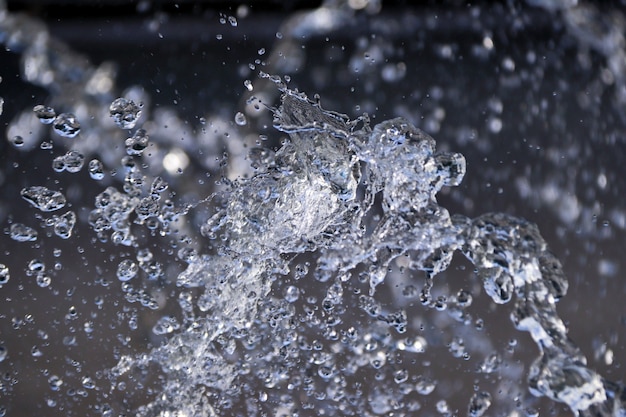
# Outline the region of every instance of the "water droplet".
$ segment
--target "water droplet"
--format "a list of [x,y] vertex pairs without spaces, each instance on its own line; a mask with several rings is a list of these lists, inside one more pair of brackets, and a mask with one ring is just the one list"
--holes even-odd
[[481,417],[487,410],[490,406],[492,401],[491,396],[488,392],[478,392],[474,393],[470,400],[468,407],[468,417]]
[[56,115],[55,110],[51,107],[46,106],[42,105],[36,105],[33,109],[34,113],[41,123],[46,124],[52,124],[55,119]]
[[95,382],[91,377],[87,376],[85,377],[83,377],[82,381],[81,381],[84,388],[89,389],[94,389],[96,386]]
[[144,150],[148,147],[149,143],[149,136],[144,129],[138,129],[132,137],[126,139],[125,143],[126,149],[127,154],[133,156],[138,156],[142,155]]
[[136,263],[132,261],[127,259],[122,261],[118,265],[117,272],[117,276],[120,281],[127,281],[135,277],[138,271],[138,267]]
[[91,178],[98,181],[103,179],[104,177],[104,171],[102,162],[97,159],[93,159],[89,162],[88,167],[88,171]]
[[298,300],[300,294],[300,290],[295,286],[288,286],[284,289],[283,294],[284,298],[287,302],[292,303]]
[[80,125],[75,115],[71,113],[61,113],[54,119],[53,124],[54,131],[59,135],[65,137],[70,138],[74,138],[79,134],[80,130]]
[[31,186],[21,190],[21,196],[27,201],[40,210],[46,212],[54,211],[64,207],[66,203],[66,199],[60,192],[51,190],[42,186]]
[[39,274],[38,274],[36,278],[36,282],[39,287],[44,288],[48,287],[51,283],[51,279],[48,275],[41,273]]
[[36,230],[20,223],[13,223],[10,228],[10,237],[14,240],[19,242],[36,241],[38,234]]
[[240,126],[243,126],[247,124],[247,121],[245,115],[241,112],[237,112],[235,116],[235,123]]
[[70,173],[74,173],[78,172],[82,169],[84,162],[84,156],[77,151],[73,150],[69,150],[64,157],[65,170]]
[[113,101],[109,107],[109,113],[116,125],[123,129],[133,129],[141,115],[141,104],[137,105],[134,101],[124,98],[118,98]]
[[57,236],[63,239],[68,239],[72,236],[73,229],[76,223],[76,216],[73,211],[69,211],[63,215],[54,218],[54,227],[53,225],[54,232]]
[[6,358],[8,354],[8,351],[5,346],[1,345],[0,346],[0,362],[4,361]]
[[0,287],[3,285],[7,284],[10,279],[10,275],[9,268],[5,265],[0,263]]
[[56,375],[52,375],[48,380],[49,384],[51,390],[55,391],[59,391],[62,385],[63,385],[63,381],[60,377]]
[[22,136],[18,135],[17,135],[13,137],[11,141],[15,147],[22,147],[24,144],[24,139]]

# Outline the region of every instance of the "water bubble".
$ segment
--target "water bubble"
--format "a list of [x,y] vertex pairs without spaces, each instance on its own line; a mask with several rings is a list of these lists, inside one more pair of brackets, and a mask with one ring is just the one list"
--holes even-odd
[[10,237],[14,240],[19,242],[36,241],[38,235],[37,231],[32,228],[27,226],[20,223],[13,223],[10,228]]
[[117,272],[117,276],[120,281],[127,281],[135,277],[138,271],[138,267],[136,263],[130,260],[122,260],[118,265]]
[[228,16],[228,21],[231,26],[236,27],[238,23],[237,24],[237,19],[233,16]]
[[126,139],[125,143],[126,149],[127,154],[133,156],[138,156],[142,155],[144,150],[148,147],[149,143],[149,136],[144,129],[138,129],[132,137]]
[[104,170],[102,162],[97,159],[93,159],[89,162],[88,167],[88,171],[91,178],[98,181],[103,179],[104,177]]
[[490,406],[492,401],[491,396],[488,392],[478,392],[474,393],[470,400],[468,407],[468,417],[481,417],[487,410]]
[[244,83],[244,85],[249,92],[252,92],[254,88],[252,82],[249,80],[245,80]]
[[59,135],[65,137],[70,138],[74,138],[79,134],[80,130],[80,125],[75,115],[71,113],[61,113],[54,119],[53,124],[54,131]]
[[130,129],[134,128],[141,114],[141,104],[137,105],[134,101],[124,98],[118,98],[113,101],[109,107],[109,113],[116,125],[123,129]]
[[33,109],[34,113],[41,123],[46,124],[52,124],[56,117],[56,113],[54,109],[50,107],[42,105],[36,105]]
[[10,274],[9,269],[5,264],[0,264],[0,287],[3,285],[7,284],[10,278]]
[[241,112],[237,112],[235,115],[235,123],[240,126],[244,126],[248,123],[247,122],[245,115]]

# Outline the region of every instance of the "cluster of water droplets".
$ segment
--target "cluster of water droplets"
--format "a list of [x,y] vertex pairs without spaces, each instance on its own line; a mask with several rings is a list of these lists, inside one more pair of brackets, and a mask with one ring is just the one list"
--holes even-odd
[[[260,415],[267,413],[291,415],[382,415],[390,413],[416,413],[438,385],[422,356],[431,352],[430,335],[418,333],[406,308],[390,305],[379,292],[397,271],[410,277],[401,294],[408,299],[418,299],[426,309],[441,312],[465,326],[481,330],[483,321],[467,312],[476,294],[464,289],[449,295],[432,294],[435,279],[450,266],[455,252],[460,252],[476,267],[476,277],[495,304],[515,304],[511,319],[516,328],[530,333],[541,353],[532,366],[528,380],[531,393],[567,404],[575,414],[624,416],[623,387],[605,380],[587,366],[585,358],[567,336],[567,328],[557,314],[556,303],[568,290],[562,267],[532,223],[502,214],[487,214],[474,219],[451,214],[436,201],[442,187],[460,185],[467,169],[462,154],[437,151],[434,139],[401,117],[371,125],[367,115],[354,119],[322,108],[318,100],[288,88],[280,78],[261,73],[261,78],[273,81],[281,93],[280,106],[274,110],[274,128],[288,135],[277,149],[257,147],[247,154],[255,174],[232,181],[222,178],[222,191],[191,206],[177,207],[170,197],[167,182],[146,172],[151,133],[143,127],[134,130],[142,114],[142,105],[122,96],[107,104],[110,118],[124,132],[121,185],[109,185],[98,193],[86,219],[99,242],[126,247],[112,269],[127,300],[157,311],[160,305],[148,286],[165,275],[165,267],[138,237],[144,229],[153,237],[168,237],[189,212],[209,207],[213,214],[202,223],[200,240],[179,239],[176,255],[186,266],[176,279],[181,316],[162,315],[152,327],[152,334],[163,338],[162,344],[141,355],[122,355],[117,365],[108,372],[112,391],[124,389],[129,380],[140,379],[150,372],[162,373],[159,389],[136,411],[137,415]],[[33,109],[38,120],[62,137],[79,139],[86,132],[73,113],[57,113],[53,107],[38,105]],[[63,192],[39,184],[22,188],[21,197],[41,213],[57,212],[69,204]],[[34,216],[59,237],[69,239],[77,220],[73,210],[61,215]],[[73,148],[52,158],[53,171],[73,174],[82,171],[85,153]],[[477,386],[467,399],[467,415],[479,417],[487,412],[495,395]],[[12,222],[8,232],[15,242],[34,242],[39,236],[33,226]],[[446,345],[454,359],[470,361],[469,339],[457,334]],[[487,375],[497,372],[504,359],[491,351],[477,361],[477,372]],[[51,285],[44,261],[34,258],[28,263],[26,275],[35,276],[40,287]],[[102,181],[106,175],[103,162],[93,158],[86,169],[93,180]],[[384,67],[384,78],[389,81],[405,76],[402,64]],[[444,397],[436,402],[436,411],[443,416],[456,414]],[[55,374],[47,378],[52,391],[59,392],[67,382]],[[82,376],[80,392],[97,388],[91,376]],[[0,263],[0,287],[9,281],[9,269]],[[105,401],[96,408],[107,417],[114,413]],[[240,127],[249,123],[240,111],[232,119]],[[45,82],[37,69],[31,69],[30,80]],[[236,27],[236,18],[223,16],[222,21]],[[12,136],[14,145],[24,145],[22,136]],[[75,320],[76,309],[71,307],[66,320]],[[132,316],[128,326],[137,328],[137,318]],[[8,354],[0,345],[0,363]],[[52,150],[51,141],[41,147]]]

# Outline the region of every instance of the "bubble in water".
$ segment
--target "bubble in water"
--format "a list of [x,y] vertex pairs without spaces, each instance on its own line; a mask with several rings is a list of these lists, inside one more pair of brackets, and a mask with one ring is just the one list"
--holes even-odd
[[132,137],[126,139],[125,143],[126,149],[127,154],[133,156],[138,156],[142,155],[144,150],[148,147],[149,143],[149,136],[144,129],[138,129]]
[[4,264],[0,263],[0,287],[8,282],[10,278],[9,268]]
[[65,206],[66,200],[63,194],[57,191],[54,191],[42,186],[30,186],[32,187],[27,187],[21,190],[20,194],[24,199],[40,210],[45,212],[49,212],[58,210]]
[[245,115],[241,112],[237,112],[235,115],[235,123],[240,126],[244,126],[248,123],[247,122]]
[[117,272],[117,276],[120,281],[127,281],[135,277],[138,271],[138,267],[136,263],[132,261],[127,259],[122,261],[118,265]]
[[124,98],[118,98],[112,102],[109,108],[109,113],[116,125],[123,129],[133,129],[141,115],[141,104],[137,105],[134,101]]
[[229,16],[228,18],[228,22],[229,22],[231,26],[236,27],[238,23],[236,18],[233,16]]
[[491,396],[488,392],[478,392],[474,393],[470,400],[468,407],[468,417],[481,417],[487,410],[490,406],[492,401]]
[[93,159],[89,162],[88,167],[88,171],[91,178],[98,181],[103,179],[104,177],[104,170],[102,162],[97,159]]
[[4,100],[3,97],[0,97],[0,115],[2,115],[4,107],[3,108],[4,104]]
[[65,137],[70,138],[74,138],[79,134],[80,130],[80,125],[75,115],[71,113],[61,113],[54,119],[53,124],[54,131],[59,135]]
[[1,345],[0,346],[0,362],[4,361],[8,354],[8,352],[5,346]]
[[46,124],[52,124],[56,117],[56,113],[54,109],[50,107],[42,105],[36,105],[33,109],[34,113],[41,123]]
[[252,92],[254,88],[252,83],[250,79],[249,81],[248,79],[244,81],[244,85],[249,92]]
[[38,235],[37,231],[32,228],[20,223],[13,223],[10,228],[10,237],[14,240],[19,242],[36,241]]

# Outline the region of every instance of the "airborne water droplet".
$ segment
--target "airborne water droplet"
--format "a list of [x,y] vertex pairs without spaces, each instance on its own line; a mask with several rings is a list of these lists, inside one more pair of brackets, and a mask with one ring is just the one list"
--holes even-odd
[[79,134],[80,130],[80,125],[75,115],[71,113],[61,113],[54,119],[53,124],[54,131],[61,136],[69,138],[74,138]]
[[141,105],[137,105],[134,101],[124,98],[118,98],[112,102],[109,108],[109,113],[117,126],[123,129],[130,129],[134,128],[141,114]]
[[55,110],[51,107],[46,106],[42,105],[36,105],[33,109],[34,113],[41,123],[46,124],[51,124],[54,120],[56,116]]
[[0,264],[0,287],[8,282],[10,278],[9,268],[5,265],[1,263]]
[[247,124],[247,121],[245,115],[241,112],[237,112],[235,116],[235,123],[240,126],[243,126]]
[[117,276],[120,281],[127,281],[135,277],[138,271],[138,267],[136,263],[132,261],[127,259],[122,261],[118,265]]

